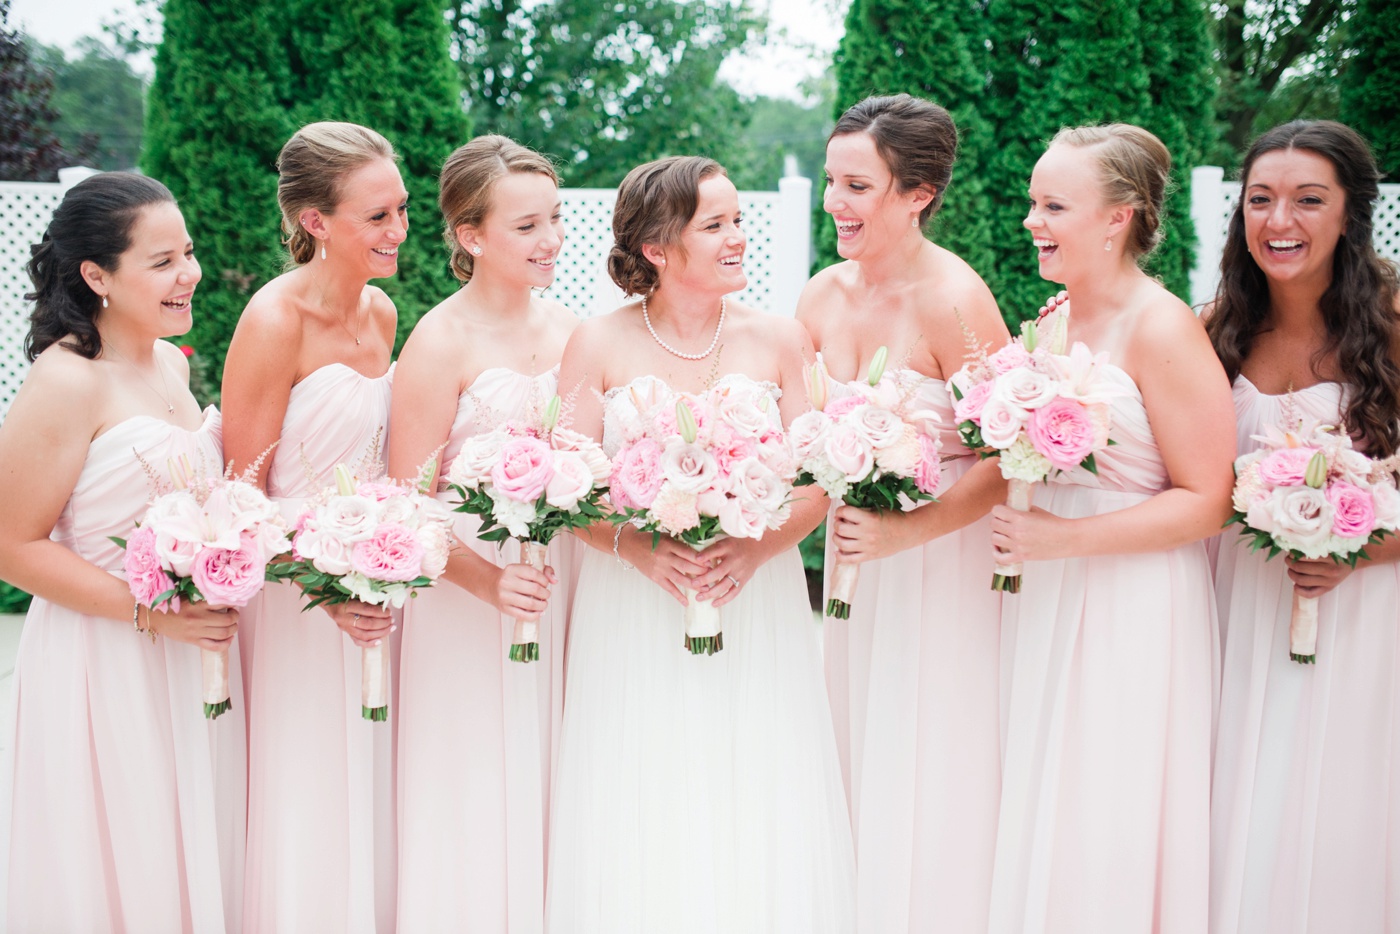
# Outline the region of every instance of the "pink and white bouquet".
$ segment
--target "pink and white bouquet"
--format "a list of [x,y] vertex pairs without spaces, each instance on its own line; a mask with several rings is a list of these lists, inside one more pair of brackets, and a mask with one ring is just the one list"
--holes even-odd
[[[498,543],[509,537],[520,541],[523,562],[543,571],[549,543],[559,531],[586,526],[605,517],[601,507],[611,466],[600,445],[592,438],[559,425],[560,397],[552,396],[538,424],[529,425],[512,422],[468,440],[450,466],[444,480],[463,498],[455,511],[478,515],[483,519],[477,537]],[[533,662],[539,659],[539,622],[516,620],[509,658],[516,662]]]
[[[940,483],[940,414],[919,404],[918,390],[923,378],[907,370],[887,371],[888,350],[882,345],[875,354],[865,380],[833,385],[820,360],[810,368],[808,389],[813,408],[793,421],[789,433],[793,456],[799,465],[796,486],[817,484],[833,499],[861,509],[876,511],[909,510],[936,497]],[[825,615],[847,620],[858,580],[859,565],[836,561]]]
[[[170,490],[160,492],[165,485],[147,464],[147,472],[157,486],[157,495],[128,539],[111,539],[125,549],[123,566],[134,601],[153,610],[179,610],[182,601],[205,602],[217,607],[244,608],[268,580],[280,579],[268,566],[272,559],[288,550],[287,528],[276,506],[248,478],[255,475],[262,458],[241,479],[229,473],[211,479],[194,469],[187,456],[169,462]],[[220,651],[201,650],[204,714],[210,720],[231,709],[227,649]]]
[[[1030,486],[1057,472],[1081,468],[1097,474],[1095,455],[1112,444],[1110,400],[1120,391],[1102,375],[1108,353],[1094,354],[1086,345],[1076,342],[1066,355],[1067,317],[1054,311],[1037,322],[1022,322],[1022,334],[989,356],[973,346],[970,360],[948,382],[963,444],[985,457],[998,456],[1002,474],[1009,482],[1007,505],[1022,512],[1030,510]],[[1021,565],[1002,565],[993,577],[992,590],[1019,593]]]
[[[772,408],[773,398],[758,384],[733,382],[696,394],[653,389],[645,393],[631,389],[637,416],[624,427],[624,441],[613,460],[610,483],[613,522],[630,522],[640,530],[652,533],[655,544],[663,534],[700,551],[721,537],[761,539],[765,531],[779,528],[788,517],[795,465]],[[723,649],[721,614],[710,602],[697,600],[695,590],[685,589],[684,645],[691,653],[711,655]]]
[[[297,520],[292,545],[292,560],[276,569],[300,585],[309,600],[303,610],[357,600],[370,605],[399,607],[419,589],[431,586],[445,571],[452,541],[451,514],[442,504],[413,487],[382,481],[357,481],[343,463],[334,469],[335,485],[313,500]],[[362,717],[375,721],[387,720],[389,651],[387,644],[362,648]]]
[[[1266,560],[1283,553],[1296,559],[1331,559],[1354,567],[1358,558],[1366,558],[1365,545],[1377,543],[1400,526],[1400,493],[1396,490],[1395,459],[1378,462],[1353,449],[1351,440],[1345,433],[1320,426],[1303,427],[1301,418],[1294,418],[1289,405],[1286,417],[1293,423],[1285,430],[1271,429],[1257,438],[1264,446],[1235,460],[1234,512],[1225,525],[1239,524],[1252,552],[1267,548]],[[1295,588],[1290,625],[1290,659],[1300,663],[1316,662],[1317,598],[1300,595]]]

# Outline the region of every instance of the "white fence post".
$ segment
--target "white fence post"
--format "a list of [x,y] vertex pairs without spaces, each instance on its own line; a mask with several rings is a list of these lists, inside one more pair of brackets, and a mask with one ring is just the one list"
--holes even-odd
[[790,316],[794,315],[798,297],[809,276],[811,261],[811,179],[799,176],[787,176],[779,181],[779,198],[774,220],[772,251],[773,268],[770,306],[768,310],[772,313]]
[[1215,166],[1201,166],[1193,169],[1191,183],[1192,198],[1191,215],[1197,240],[1195,263],[1190,276],[1191,303],[1196,309],[1213,299],[1218,282],[1220,261],[1224,246],[1227,221],[1221,222],[1221,204],[1227,200],[1224,191],[1224,170]]

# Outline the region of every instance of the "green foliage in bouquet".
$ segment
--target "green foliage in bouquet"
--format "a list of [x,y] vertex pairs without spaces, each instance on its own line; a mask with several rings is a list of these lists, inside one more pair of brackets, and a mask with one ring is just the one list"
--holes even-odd
[[[568,512],[549,505],[543,493],[535,504],[536,513],[542,518],[530,523],[530,541],[548,545],[558,532],[586,527],[605,518],[600,503],[606,491],[602,489],[595,489],[585,498],[578,500],[576,512]],[[479,516],[482,521],[477,537],[486,541],[500,543],[512,537],[509,529],[498,523],[493,514],[494,502],[484,489],[470,489],[454,484],[449,484],[450,488],[461,497],[463,501],[453,510]]]

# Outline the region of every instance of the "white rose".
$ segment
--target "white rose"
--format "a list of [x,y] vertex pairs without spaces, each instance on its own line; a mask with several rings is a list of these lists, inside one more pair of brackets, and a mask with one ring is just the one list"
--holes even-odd
[[608,478],[611,471],[611,464],[599,444],[587,435],[565,428],[556,427],[551,435],[550,442],[554,450],[572,452],[580,455],[589,468],[593,479],[600,482]]
[[719,413],[721,420],[730,426],[743,437],[757,437],[770,427],[769,417],[755,404],[745,398],[728,395],[719,404]]
[[877,449],[893,444],[900,439],[904,425],[901,419],[886,408],[869,405],[862,405],[853,410],[846,420],[868,444]]
[[1348,447],[1337,448],[1333,469],[1340,479],[1363,488],[1370,485],[1369,478],[1372,461],[1362,453]]
[[788,487],[779,476],[756,458],[748,457],[736,463],[732,468],[729,480],[729,493],[743,502],[752,505],[771,515],[780,510],[787,497]]
[[999,399],[1016,409],[1031,410],[1041,407],[1057,396],[1058,384],[1043,373],[1024,367],[1019,367],[998,376],[988,400]]
[[380,523],[392,522],[415,530],[421,523],[423,518],[418,507],[417,497],[403,496],[396,496],[384,500],[378,503],[377,515]]
[[848,483],[859,482],[867,478],[873,470],[874,464],[873,452],[868,442],[846,421],[833,426],[825,444],[826,458],[831,465],[842,473]]
[[494,431],[472,437],[467,439],[450,466],[447,475],[448,482],[469,489],[476,489],[489,477],[491,469],[499,459],[502,447],[509,437],[504,431]]
[[1377,527],[1393,531],[1400,527],[1400,492],[1388,482],[1382,481],[1370,486],[1374,504]]
[[711,486],[719,474],[718,463],[713,455],[700,446],[686,443],[680,440],[674,440],[667,444],[661,460],[661,468],[664,477],[682,491],[697,494]]
[[277,521],[265,521],[258,525],[255,541],[260,558],[265,562],[272,560],[276,556],[290,551],[291,545],[286,528],[282,524],[279,516]]
[[831,428],[831,419],[822,412],[814,410],[809,410],[793,420],[788,432],[789,445],[795,457],[799,462],[804,461],[815,452],[820,451]]
[[913,476],[920,462],[921,452],[916,429],[912,425],[904,424],[900,438],[890,445],[875,450],[875,460],[877,465],[883,472],[902,477]]
[[553,460],[554,471],[545,487],[545,497],[548,504],[557,508],[576,512],[579,500],[585,498],[593,488],[595,477],[582,455],[567,451],[557,451]]
[[766,526],[766,517],[761,509],[736,498],[727,498],[721,506],[718,515],[720,527],[725,534],[734,538],[761,538]]
[[997,398],[994,392],[987,400],[982,410],[981,435],[984,442],[992,447],[1004,450],[1010,447],[1017,439],[1025,425],[1028,415],[1026,411]]
[[350,555],[351,547],[337,535],[326,530],[307,528],[297,534],[295,541],[295,556],[309,562],[320,572],[337,576],[349,573],[351,569]]
[[279,520],[280,512],[275,504],[261,491],[249,484],[239,481],[228,481],[224,486],[229,504],[240,521],[240,527],[244,529],[252,528],[253,524]]
[[[1325,546],[1330,538],[1333,521],[1333,507],[1322,490],[1304,486],[1277,489],[1269,498],[1249,509],[1248,520],[1250,525],[1270,532],[1279,543],[1315,558],[1323,557],[1330,552]],[[1261,513],[1267,513],[1270,527],[1256,525],[1254,520]]]
[[177,576],[187,576],[204,539],[205,518],[202,509],[192,494],[187,491],[178,491],[159,497],[147,512],[142,525],[153,528],[156,534],[155,550],[163,565],[172,569]]
[[1020,437],[1010,447],[1002,451],[999,459],[1002,476],[1007,480],[1015,479],[1033,483],[1045,479],[1053,469],[1048,459],[1035,450],[1026,437]]
[[317,524],[320,529],[339,538],[348,545],[370,538],[378,524],[379,509],[377,504],[356,496],[335,496],[317,510]]
[[452,534],[449,526],[435,522],[428,522],[415,531],[415,535],[424,549],[422,561],[422,575],[436,580],[444,573],[450,554]]
[[500,524],[506,527],[511,536],[523,539],[529,536],[529,524],[537,520],[538,515],[534,502],[522,502],[501,498],[492,502],[492,517]]

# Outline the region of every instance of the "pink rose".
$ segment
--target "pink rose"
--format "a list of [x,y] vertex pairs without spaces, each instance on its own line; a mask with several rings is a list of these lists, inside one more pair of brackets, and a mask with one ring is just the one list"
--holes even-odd
[[826,440],[825,447],[827,458],[831,465],[845,477],[848,482],[858,482],[867,478],[872,471],[874,464],[873,450],[870,446],[850,424],[840,423],[833,427]]
[[1281,448],[1272,452],[1260,462],[1259,473],[1261,481],[1270,486],[1303,486],[1307,465],[1316,452],[1313,448],[1299,447],[1297,448]]
[[734,464],[747,458],[755,456],[757,452],[757,447],[752,441],[732,435],[721,443],[715,443],[712,447],[713,454],[721,474],[728,475],[732,470]]
[[1046,457],[1054,467],[1064,470],[1072,469],[1094,451],[1095,426],[1084,406],[1070,399],[1058,398],[1031,413],[1027,428],[1028,437],[1036,451]]
[[794,456],[799,462],[804,461],[815,452],[821,450],[831,425],[830,417],[821,411],[809,410],[793,420],[788,436]]
[[767,526],[767,517],[760,506],[748,503],[736,498],[727,498],[719,508],[717,517],[722,531],[731,538],[745,538],[760,539]]
[[1028,413],[1024,410],[1014,406],[993,395],[988,397],[982,408],[980,427],[983,441],[991,447],[1004,450],[1013,444],[1025,426]]
[[594,485],[594,477],[584,458],[579,453],[562,451],[556,453],[553,473],[545,488],[546,503],[556,508],[574,512],[580,500],[587,497]]
[[266,565],[253,538],[245,535],[238,549],[226,549],[210,547],[202,549],[195,559],[191,573],[191,580],[209,604],[224,607],[244,607],[263,586]]
[[665,479],[684,492],[697,494],[714,484],[719,475],[719,466],[714,456],[697,444],[687,444],[677,438],[667,445],[661,460],[662,473]]
[[156,534],[149,526],[138,530],[128,538],[123,561],[123,566],[133,598],[142,605],[151,606],[156,597],[172,588],[175,582],[162,568],[156,550]]
[[555,451],[578,453],[588,466],[595,482],[602,482],[608,478],[611,466],[600,445],[591,437],[566,428],[556,427],[551,434],[550,443]]
[[974,385],[954,406],[954,415],[958,423],[969,420],[980,425],[983,408],[994,386],[992,380]]
[[988,357],[988,362],[999,376],[1013,369],[1026,365],[1031,358],[1019,341],[1012,341]]
[[1333,510],[1324,492],[1307,486],[1279,488],[1270,497],[1251,506],[1246,521],[1250,526],[1270,533],[1276,541],[1284,547],[1302,552],[1307,557],[1320,558],[1328,554],[1327,545],[1331,535]]
[[865,441],[875,448],[883,448],[895,443],[902,437],[905,426],[901,419],[886,408],[868,404],[852,410],[849,421]]
[[932,495],[937,494],[941,479],[941,471],[939,447],[936,441],[925,435],[919,435],[920,458],[915,473],[915,483],[920,491]]
[[621,450],[613,462],[613,468],[610,478],[610,493],[613,504],[620,509],[631,508],[648,509],[655,499],[663,481],[661,466],[661,447],[651,438],[643,438]]
[[1388,530],[1393,531],[1400,525],[1400,492],[1388,481],[1383,481],[1375,484],[1371,487],[1377,527]]
[[1334,510],[1332,533],[1341,538],[1364,538],[1370,535],[1376,524],[1376,515],[1374,502],[1370,492],[1346,482],[1337,482],[1327,488],[1326,495]]
[[424,555],[424,549],[417,537],[411,530],[399,524],[385,523],[378,526],[369,539],[356,543],[351,554],[351,565],[353,570],[372,580],[388,582],[411,581],[421,575]]
[[491,483],[497,492],[508,498],[524,502],[536,502],[543,493],[553,471],[551,452],[549,446],[540,440],[528,437],[512,438],[503,445],[499,459],[491,470]]
[[861,405],[866,404],[864,397],[854,393],[850,395],[843,396],[829,400],[824,412],[832,419],[839,419]]

